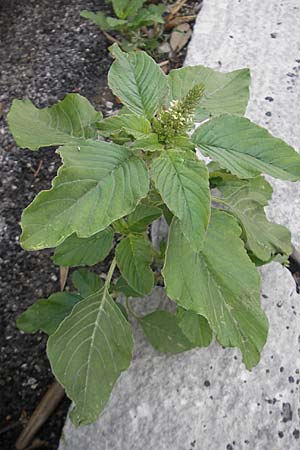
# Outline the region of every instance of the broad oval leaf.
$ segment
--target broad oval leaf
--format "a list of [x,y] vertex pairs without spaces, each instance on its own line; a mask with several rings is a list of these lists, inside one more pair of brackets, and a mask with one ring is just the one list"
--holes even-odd
[[84,10],[80,12],[81,17],[83,17],[89,20],[95,24],[102,30],[121,30],[125,28],[127,24],[127,20],[118,19],[113,17],[107,16],[102,12],[100,11],[96,13],[86,10]]
[[114,286],[115,291],[116,291],[123,294],[127,297],[140,297],[141,295],[132,289],[126,281],[121,275]]
[[189,90],[193,88],[196,84],[201,83],[205,86],[205,92],[200,102],[195,114],[195,119],[200,121],[212,116],[228,113],[243,115],[245,112],[249,98],[250,74],[249,69],[242,69],[227,73],[223,73],[200,65],[171,70],[168,76],[172,100],[179,100],[186,96]]
[[56,331],[48,340],[47,352],[53,372],[59,383],[65,387],[68,397],[74,402],[75,406],[71,413],[71,419],[75,425],[84,425],[95,421],[109,399],[113,387],[121,372],[127,369],[131,361],[133,348],[133,340],[130,326],[120,310],[104,287],[101,291],[91,295],[77,305],[69,316],[64,320]]
[[180,221],[184,233],[195,249],[200,249],[203,243],[210,216],[210,194],[208,178],[208,171],[204,163],[191,153],[176,151],[178,150],[167,150],[158,158],[153,161],[151,172],[155,185],[169,209]]
[[273,177],[285,180],[296,181],[300,179],[300,155],[291,147],[283,141],[273,136],[265,129],[258,126],[246,118],[228,115],[224,115],[213,119],[203,125],[196,130],[192,136],[192,140],[201,150],[205,156],[208,156],[220,163],[221,167],[227,169],[232,173],[241,178],[251,178],[263,173],[269,174]]
[[19,328],[27,333],[34,333],[41,330],[49,335],[53,334],[59,325],[64,319],[65,317],[69,315],[74,307],[83,298],[78,295],[67,292],[58,292],[53,294],[47,299],[41,299],[28,308],[27,310],[18,317],[16,322],[18,327]]
[[77,142],[81,139],[91,138],[96,135],[96,131],[95,124],[102,119],[102,114],[94,109],[87,99],[78,94],[67,94],[63,100],[48,108],[40,109],[36,108],[30,100],[14,100],[7,118],[10,130],[13,135],[16,142],[20,147],[35,150],[39,149],[40,147],[55,146],[73,142]]
[[254,265],[249,259],[240,236],[241,230],[235,219],[226,212],[214,210],[212,216],[202,251],[195,252],[181,231],[178,220],[174,220],[171,226],[165,264],[163,272],[168,296],[184,308],[195,312],[205,317],[221,345],[228,347],[235,346],[241,350],[246,367],[250,369],[258,363],[261,351],[266,341],[268,325],[267,319],[260,305],[260,286],[258,273]]
[[127,220],[128,228],[131,232],[136,233],[140,233],[146,231],[148,226],[155,220],[159,218],[162,214],[162,210],[159,208],[154,206],[141,203],[137,207],[128,217]]
[[70,236],[61,244],[55,249],[55,252],[52,258],[55,264],[62,266],[70,266],[93,265],[103,260],[110,252],[113,242],[113,231],[109,226],[108,228],[88,238],[80,238],[75,234]]
[[56,247],[74,232],[81,238],[89,237],[104,229],[114,221],[133,211],[140,200],[147,195],[149,187],[149,178],[147,169],[143,161],[121,146],[99,141],[85,141],[79,146],[63,146],[59,151],[63,158],[64,164],[53,181],[53,187],[48,191],[42,191],[24,211],[22,217],[22,232],[21,243],[26,250],[35,250],[50,247]]
[[145,334],[154,348],[159,351],[162,352],[174,354],[180,353],[191,349],[195,347],[188,339],[182,331],[178,323],[176,316],[168,311],[158,310],[140,319],[139,322],[142,327]]
[[108,83],[113,93],[121,99],[122,103],[130,109],[133,113],[147,117],[148,119],[153,117],[160,107],[165,103],[165,99],[168,94],[168,83],[167,78],[159,66],[149,55],[142,51],[126,53],[122,52],[118,46],[114,44],[111,51],[113,55],[116,59],[111,67],[108,76]]
[[103,281],[99,275],[84,268],[81,268],[72,273],[72,281],[74,286],[79,292],[82,298],[86,298],[86,297],[99,291],[103,286]]
[[150,265],[152,261],[152,249],[151,244],[148,238],[141,234],[129,234],[124,240],[123,238],[116,248],[116,253],[115,253],[118,266],[122,275],[132,289],[142,295],[146,295],[150,293],[154,285],[154,275],[151,269]]
[[164,146],[159,141],[159,136],[155,133],[151,133],[143,137],[139,138],[132,143],[130,147],[132,149],[140,149],[144,151],[156,152],[160,152],[164,150]]
[[[214,184],[220,193],[221,204],[238,218],[243,228],[243,237],[250,252],[260,260],[265,262],[269,261],[275,256],[279,254],[288,257],[291,253],[291,235],[289,230],[285,227],[281,225],[269,222],[266,217],[264,209],[272,195],[272,188],[268,182],[261,176],[244,180],[243,181],[232,175],[219,172],[214,174],[215,178]],[[218,203],[218,195],[214,200]]]
[[191,343],[198,347],[205,347],[209,346],[212,340],[212,331],[210,327],[206,318],[194,312],[189,310],[185,310],[182,308],[178,308],[177,314],[177,318],[178,324],[181,329],[183,333]]
[[101,135],[108,137],[112,134],[119,133],[124,130],[128,135],[132,135],[135,139],[142,138],[151,133],[151,125],[148,119],[142,116],[138,116],[134,114],[119,114],[114,116],[106,118],[97,124],[97,128],[100,132]]

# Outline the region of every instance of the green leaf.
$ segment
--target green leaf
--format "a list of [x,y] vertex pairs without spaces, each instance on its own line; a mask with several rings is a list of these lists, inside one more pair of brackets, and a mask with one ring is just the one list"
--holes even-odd
[[179,325],[175,315],[163,310],[158,310],[140,319],[139,322],[142,327],[145,334],[154,348],[161,352],[176,354],[189,350],[195,347],[187,338],[183,333]]
[[88,424],[95,421],[109,399],[112,388],[122,371],[126,370],[131,362],[133,347],[133,340],[130,326],[104,286],[101,291],[96,292],[79,303],[72,312],[61,324],[57,330],[48,340],[47,352],[53,372],[59,383],[65,387],[68,397],[76,404],[71,413],[71,419],[76,426]]
[[[164,20],[162,16],[166,10],[166,6],[161,4],[162,5],[149,5],[149,7],[141,9],[136,15],[132,17],[130,21],[128,21],[128,30],[136,30],[144,26],[151,26],[154,24],[163,24]],[[151,39],[147,38],[146,44],[147,46],[150,44],[149,40]],[[157,47],[157,39],[154,38],[156,44],[154,48]]]
[[99,275],[95,273],[89,271],[86,269],[82,268],[72,273],[72,281],[75,288],[79,291],[80,295],[84,298],[88,297],[88,296],[97,292],[103,287],[103,282]]
[[245,112],[249,98],[250,73],[248,69],[237,70],[227,73],[223,73],[201,65],[185,67],[180,69],[172,70],[168,77],[171,93],[171,100],[183,99],[187,94],[189,90],[199,83],[203,83],[205,87],[205,92],[196,111],[195,118],[200,121],[212,116],[228,113],[243,115]]
[[168,225],[169,226],[170,226],[174,216],[165,204],[162,207],[164,218],[166,221]]
[[119,18],[124,19],[125,19],[130,16],[135,15],[145,2],[147,0],[112,0],[113,6],[115,13]]
[[171,226],[165,264],[163,272],[168,296],[184,308],[190,310],[205,317],[221,345],[228,347],[235,346],[241,350],[246,367],[250,369],[258,363],[261,351],[266,341],[268,325],[267,319],[260,305],[260,284],[259,275],[254,265],[249,259],[240,236],[241,230],[235,219],[228,213],[214,209],[208,230],[204,246],[201,252],[195,252],[183,234],[179,225],[178,220],[174,220]]
[[177,315],[178,324],[186,338],[193,344],[198,347],[206,347],[210,345],[212,338],[212,332],[206,319],[202,316],[192,311],[189,311],[182,308],[178,308]]
[[[229,209],[239,220],[243,228],[245,241],[247,247],[256,257],[262,261],[268,261],[278,254],[288,256],[291,252],[291,236],[289,230],[283,226],[268,221],[265,215],[264,208],[268,203],[272,196],[272,188],[268,182],[261,176],[245,180],[241,180],[236,177],[229,174],[221,173],[216,173],[215,184],[221,194],[220,198],[224,207]],[[218,195],[215,200],[218,201]]]
[[139,51],[127,54],[121,51],[115,43],[111,48],[111,52],[116,59],[110,69],[108,76],[108,82],[109,86],[115,95],[119,97],[124,105],[128,107],[134,114],[145,116],[149,119],[153,117],[160,107],[165,103],[165,99],[168,94],[168,83],[167,78],[159,66],[153,59],[144,52]]
[[95,24],[102,30],[106,31],[111,30],[122,30],[126,28],[127,22],[127,20],[123,20],[112,17],[107,16],[102,12],[93,13],[93,12],[85,10],[84,10],[80,12],[81,17],[83,17],[91,21]]
[[165,150],[163,145],[159,143],[158,136],[155,132],[150,134],[139,138],[133,142],[130,147],[132,149],[140,149],[144,151],[157,152]]
[[142,116],[138,116],[134,114],[120,114],[107,118],[103,120],[97,124],[97,129],[100,130],[100,134],[108,138],[110,135],[124,131],[129,135],[134,137],[135,139],[142,138],[146,135],[151,133],[151,124],[146,118]]
[[184,233],[195,249],[200,249],[203,243],[210,216],[210,195],[208,179],[208,172],[205,164],[201,161],[192,153],[182,152],[174,150],[166,150],[161,156],[153,161],[152,168],[152,175],[155,185],[169,209],[180,221]]
[[116,304],[127,321],[128,321],[128,314],[126,309],[124,305],[120,303],[116,302]]
[[102,114],[94,109],[87,99],[77,94],[68,94],[64,99],[51,107],[42,109],[36,108],[30,100],[14,100],[7,118],[10,130],[13,135],[16,142],[20,147],[35,150],[39,149],[40,147],[55,146],[73,142],[77,142],[84,138],[92,138],[96,136],[95,123],[102,119]]
[[34,333],[41,330],[49,335],[53,334],[64,318],[70,314],[73,308],[82,298],[78,295],[67,292],[60,292],[53,294],[47,299],[42,299],[36,302],[17,318],[17,327],[27,333]]
[[155,220],[159,218],[162,214],[162,210],[159,208],[154,206],[143,204],[139,204],[133,213],[128,216],[128,227],[131,232],[136,233],[140,233],[146,231],[149,224],[151,224]]
[[190,151],[194,152],[195,150],[195,145],[191,142],[189,137],[187,136],[176,135],[174,138],[170,139],[171,143],[170,146],[175,149],[178,150]]
[[122,276],[117,280],[117,281],[114,287],[117,292],[121,292],[122,293],[127,297],[139,297],[142,295],[138,293],[131,288]]
[[52,258],[55,264],[62,266],[71,266],[93,265],[105,259],[105,258],[109,253],[111,249],[113,241],[113,231],[109,226],[108,228],[88,238],[78,238],[76,234],[73,234],[57,247]]
[[80,147],[66,146],[60,149],[64,164],[59,170],[58,175],[53,181],[53,187],[48,191],[41,192],[23,213],[22,220],[23,233],[21,239],[22,246],[28,250],[35,250],[50,247],[55,247],[75,232],[79,238],[87,238],[104,229],[114,221],[133,211],[140,199],[146,196],[149,188],[148,171],[143,161],[121,146],[99,141],[87,141],[82,143]]
[[146,295],[150,293],[154,285],[154,276],[150,266],[152,259],[152,248],[149,239],[143,235],[129,234],[125,239],[121,240],[116,249],[116,256],[117,264],[123,277],[134,290],[142,295]]
[[276,178],[280,178],[286,180],[295,181],[300,179],[300,155],[291,147],[283,141],[274,137],[265,129],[253,123],[248,119],[229,115],[225,115],[211,120],[200,127],[195,131],[192,137],[193,142],[199,147],[205,156],[208,156],[220,163],[221,167],[227,169],[235,175],[241,178],[247,178],[254,177],[262,173],[268,174]]
[[116,233],[126,235],[129,233],[127,221],[123,218],[121,218],[113,223],[113,227]]

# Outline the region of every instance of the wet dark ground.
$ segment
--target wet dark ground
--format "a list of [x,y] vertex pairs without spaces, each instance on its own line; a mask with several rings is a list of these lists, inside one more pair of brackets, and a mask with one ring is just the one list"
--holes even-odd
[[[97,0],[0,0],[0,117],[0,163],[1,167],[0,190],[0,446],[1,450],[12,450],[16,439],[22,429],[20,418],[24,421],[31,414],[39,399],[53,380],[45,352],[45,335],[38,333],[34,335],[22,334],[15,326],[15,318],[37,299],[59,290],[59,272],[52,263],[48,251],[28,253],[22,250],[19,245],[21,211],[41,189],[48,188],[59,162],[52,149],[33,152],[17,149],[7,129],[5,117],[12,99],[28,97],[38,106],[53,104],[68,92],[81,92],[99,109],[103,109],[107,100],[111,100],[106,85],[106,76],[111,60],[107,52],[107,43],[97,29],[79,16],[80,9],[99,8],[105,2]],[[38,435],[40,439],[47,441],[52,449],[57,448],[57,443],[68,405],[66,400]],[[38,175],[33,173],[41,163],[42,165]],[[11,431],[4,431],[11,425]]]

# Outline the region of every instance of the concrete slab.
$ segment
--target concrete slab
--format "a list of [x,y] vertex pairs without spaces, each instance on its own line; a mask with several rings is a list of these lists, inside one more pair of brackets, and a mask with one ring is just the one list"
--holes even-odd
[[[300,5],[298,0],[270,0],[266,1],[258,0],[204,0],[202,9],[198,17],[186,59],[186,65],[193,65],[202,64],[221,71],[228,71],[246,67],[250,67],[252,80],[250,100],[246,115],[256,123],[269,129],[274,135],[283,139],[298,150],[300,146],[300,81],[299,77],[300,67]],[[276,187],[272,205],[268,210],[270,220],[289,226],[292,231],[295,244],[300,245],[300,227],[295,219],[295,230],[292,225],[292,216],[299,219],[300,197],[300,189],[299,184],[284,182],[272,179],[272,185]]]
[[[196,350],[177,356],[160,355],[149,346],[138,326],[134,324],[136,344],[134,360],[129,370],[122,375],[113,392],[110,402],[97,423],[76,430],[67,420],[59,450],[298,450],[300,446],[300,403],[299,398],[300,376],[300,302],[292,278],[288,272],[276,263],[262,268],[262,303],[270,320],[270,333],[260,364],[251,372],[246,371],[237,350],[222,348],[214,343],[207,349]],[[226,71],[248,66],[252,73],[252,91],[247,116],[296,147],[300,145],[300,83],[299,79],[300,61],[300,9],[299,0],[205,0],[197,21],[187,57],[187,64],[203,64]],[[272,180],[275,192],[267,213],[270,218],[290,227],[295,245],[300,245],[300,185]],[[136,312],[145,312],[155,309],[156,305],[169,303],[160,289],[156,289],[150,298],[134,300]]]

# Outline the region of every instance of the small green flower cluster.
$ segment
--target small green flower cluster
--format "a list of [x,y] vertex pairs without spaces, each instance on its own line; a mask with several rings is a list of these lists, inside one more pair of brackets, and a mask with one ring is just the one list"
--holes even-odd
[[171,144],[173,139],[177,136],[185,136],[192,127],[195,110],[204,93],[204,85],[201,82],[192,88],[182,100],[173,100],[167,110],[161,110],[155,119],[154,117],[152,125],[154,131],[159,137],[159,142],[167,146]]

